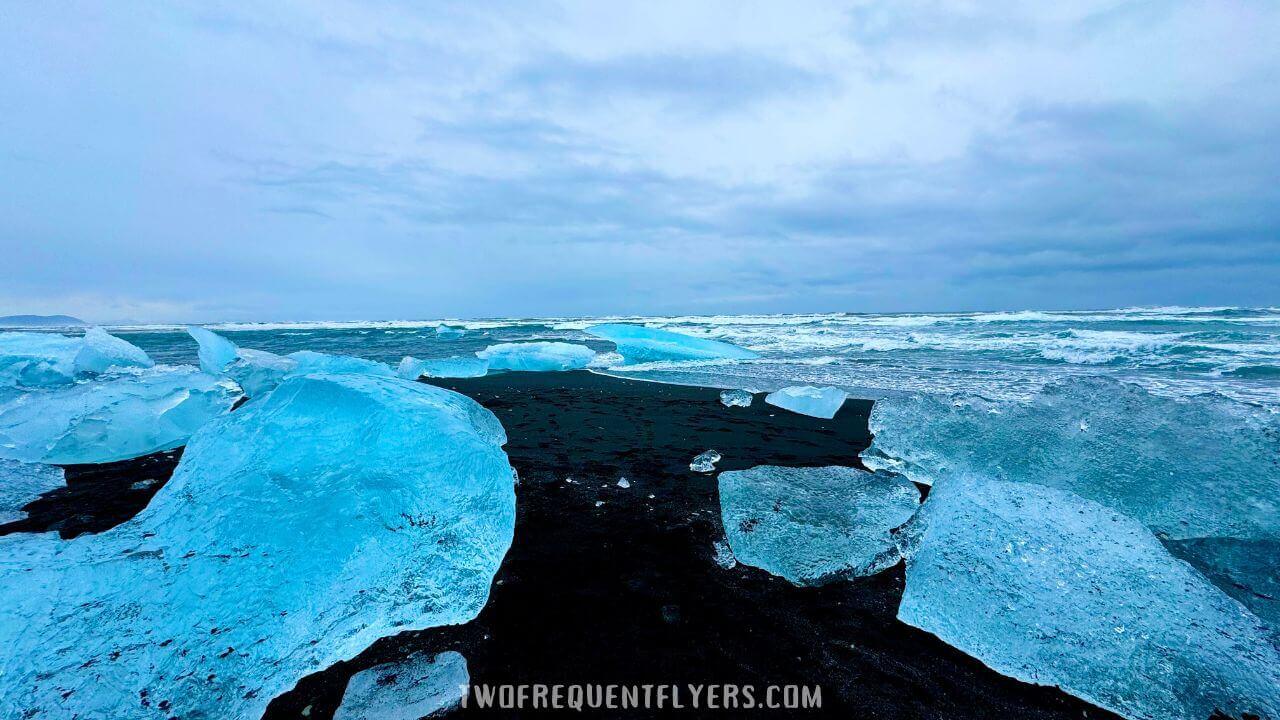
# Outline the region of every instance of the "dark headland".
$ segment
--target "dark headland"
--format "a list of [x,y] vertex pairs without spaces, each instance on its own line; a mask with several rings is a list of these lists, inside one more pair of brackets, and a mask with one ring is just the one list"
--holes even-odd
[[[690,472],[689,460],[709,448],[723,454],[718,471],[763,465],[859,465],[858,454],[871,441],[866,424],[871,402],[850,400],[830,422],[793,414],[756,401],[750,408],[726,408],[712,389],[666,385],[572,372],[503,374],[437,383],[472,397],[497,414],[510,437],[506,450],[520,478],[515,536],[482,614],[468,625],[411,632],[381,640],[352,660],[315,673],[270,705],[266,719],[331,718],[353,673],[421,650],[462,652],[475,684],[717,684],[821,686],[822,709],[792,712],[799,717],[966,719],[1114,718],[1054,688],[1033,686],[1003,677],[930,635],[895,620],[904,581],[901,565],[877,576],[801,589],[751,567],[724,569],[714,562],[713,542],[722,536],[715,475]],[[69,486],[32,506],[33,522],[1,532],[56,526],[67,535],[104,529],[142,508],[159,483],[137,483],[172,467],[172,455],[112,465],[115,480],[79,468],[68,474]],[[514,711],[479,711],[473,706],[457,715],[521,716]],[[652,717],[660,711],[612,711],[614,717]],[[788,717],[787,711],[767,710],[753,716]],[[679,715],[698,718],[705,713],[685,708]],[[128,497],[109,500],[111,486]],[[752,714],[739,710],[716,715],[734,717]]]

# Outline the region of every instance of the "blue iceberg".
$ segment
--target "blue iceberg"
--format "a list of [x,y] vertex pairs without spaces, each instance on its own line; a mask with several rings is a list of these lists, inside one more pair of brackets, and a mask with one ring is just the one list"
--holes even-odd
[[296,374],[339,373],[367,374],[376,376],[395,377],[395,372],[386,364],[358,357],[334,355],[305,350],[291,353],[287,357],[297,362]]
[[754,395],[748,391],[733,389],[720,392],[720,402],[727,407],[749,407],[753,401]]
[[585,332],[599,338],[614,342],[626,365],[658,361],[718,360],[758,359],[759,354],[728,343],[695,337],[671,331],[626,324],[602,324],[587,328]]
[[790,386],[769,394],[765,398],[766,403],[797,413],[825,419],[832,419],[849,395],[846,391],[832,387],[807,386]]
[[842,577],[871,575],[894,565],[900,559],[892,531],[907,522],[920,506],[920,493],[913,484],[899,476],[844,467],[799,468],[760,466],[743,471],[723,471],[719,476],[721,518],[733,555],[742,563],[763,569],[798,585],[817,585]]
[[239,389],[229,382],[189,368],[154,368],[133,373],[108,376],[98,380],[28,392],[0,403],[0,457],[30,463],[63,464],[100,463],[136,457],[181,446],[199,427],[227,412],[240,396]]
[[463,337],[467,332],[465,327],[441,324],[435,327],[436,334],[440,339],[451,340]]
[[284,380],[298,371],[298,362],[291,358],[268,352],[239,347],[236,359],[225,368],[225,373],[239,385],[250,398],[256,398],[272,390]]
[[456,651],[447,651],[434,656],[428,653],[416,653],[400,661],[382,664],[360,672],[350,678],[334,720],[413,720],[436,715],[459,705],[468,691],[470,680],[465,657]]
[[54,466],[24,463],[12,460],[0,459],[0,525],[26,518],[26,513],[21,509],[42,494],[63,486],[65,482],[63,470]]
[[489,367],[488,361],[473,357],[452,357],[440,359],[421,360],[407,356],[401,362],[397,369],[397,375],[402,378],[415,380],[422,376],[441,378],[465,378],[480,377],[487,374]]
[[585,368],[595,357],[596,353],[586,346],[560,342],[538,341],[537,342],[505,343],[490,345],[486,349],[476,352],[476,357],[488,361],[489,369],[519,371],[565,371]]
[[204,372],[214,375],[219,375],[223,373],[228,365],[237,358],[237,346],[229,340],[204,328],[196,327],[188,327],[187,332],[198,343],[198,358],[200,367]]
[[52,333],[22,332],[2,332],[0,336],[0,382],[7,386],[30,387],[42,387],[75,382],[75,359],[83,343],[80,339]]
[[906,586],[898,614],[900,620],[934,634],[1001,673],[1027,682],[1058,686],[1069,693],[1134,720],[1204,720],[1219,710],[1234,718],[1250,713],[1263,717],[1280,717],[1280,654],[1264,622],[1170,554],[1145,527],[1114,510],[1061,489],[961,475],[947,478],[934,486],[919,515],[902,531],[901,544],[907,563]]
[[467,397],[425,384],[368,375],[295,376],[256,401],[203,427],[189,442],[175,474],[138,516],[112,530],[66,542],[48,534],[0,536],[0,708],[0,717],[151,719],[156,717],[260,718],[269,702],[304,676],[360,653],[380,636],[471,620],[485,604],[492,579],[513,538],[515,497],[502,427],[491,413]]
[[82,344],[73,362],[76,374],[101,374],[117,368],[151,368],[156,364],[143,350],[126,341],[111,335],[98,327],[90,327],[82,339]]

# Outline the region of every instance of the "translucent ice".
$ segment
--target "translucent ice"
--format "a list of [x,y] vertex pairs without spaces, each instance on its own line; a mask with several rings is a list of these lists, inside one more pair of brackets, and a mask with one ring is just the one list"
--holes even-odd
[[487,374],[489,367],[488,361],[474,357],[452,357],[440,359],[420,360],[410,357],[405,357],[401,362],[397,370],[397,376],[408,379],[416,379],[423,376],[441,378],[461,378],[480,377]]
[[74,366],[76,374],[102,374],[113,368],[126,368],[131,367],[150,368],[155,364],[144,351],[130,343],[114,336],[97,327],[90,327],[82,339],[82,344],[74,359]]
[[356,674],[349,680],[340,706],[334,715],[334,720],[419,720],[460,704],[465,696],[470,680],[465,657],[456,651],[448,651],[434,656],[427,653],[416,653],[401,661],[379,665]]
[[386,364],[358,357],[334,355],[305,350],[291,353],[287,357],[297,362],[296,374],[339,373],[351,373],[390,377],[395,376],[395,372]]
[[140,515],[112,530],[67,542],[48,535],[0,536],[0,717],[97,718],[260,718],[269,702],[303,676],[359,653],[380,637],[408,630],[465,622],[477,615],[487,598],[492,577],[512,540],[515,500],[501,426],[491,412],[457,393],[395,378],[346,374],[293,377],[262,398],[205,426],[190,440],[175,474]]
[[54,466],[23,463],[12,460],[0,459],[0,525],[27,517],[21,508],[44,493],[63,486],[65,482],[63,470]]
[[24,387],[40,387],[74,382],[76,356],[82,346],[82,340],[52,333],[20,332],[2,332],[0,336],[0,384]]
[[435,331],[438,337],[442,339],[455,339],[463,337],[466,333],[466,328],[459,326],[455,326],[444,324],[435,326]]
[[222,374],[226,367],[237,358],[237,346],[229,340],[204,328],[196,327],[188,327],[187,331],[198,344],[198,358],[201,369],[210,374],[217,375]]
[[846,391],[832,387],[816,387],[815,386],[790,386],[767,395],[764,402],[794,412],[820,418],[829,419],[834,417],[849,395]]
[[1274,538],[1251,540],[1228,538],[1197,538],[1186,540],[1167,540],[1163,543],[1173,555],[1188,562],[1227,594],[1239,601],[1280,633],[1280,539]]
[[595,352],[586,346],[560,342],[538,341],[539,342],[505,343],[492,345],[481,351],[476,352],[476,357],[488,361],[490,369],[521,371],[561,371],[585,368],[595,356]]
[[760,357],[756,353],[728,343],[695,337],[671,331],[624,324],[603,324],[587,328],[586,333],[615,343],[626,364],[633,364],[660,361],[735,359],[752,359]]
[[892,531],[907,521],[920,505],[919,491],[913,484],[899,476],[844,467],[799,468],[760,466],[743,471],[724,471],[718,476],[722,523],[734,555],[742,563],[758,567],[798,585],[817,585],[839,577],[870,575],[894,565],[899,559]]
[[298,371],[298,362],[293,359],[268,352],[245,348],[238,348],[236,359],[225,368],[226,374],[238,383],[250,398],[255,398],[269,392],[291,375]]
[[714,464],[721,460],[721,454],[714,450],[708,450],[693,458],[689,467],[691,471],[702,473],[709,473],[715,470]]
[[717,565],[724,569],[731,569],[737,566],[738,562],[727,540],[722,538],[713,542],[714,559]]
[[930,632],[1002,673],[1032,683],[1058,686],[1070,693],[1129,718],[1145,720],[1206,720],[1217,708],[1236,718],[1246,711],[1264,717],[1280,717],[1280,654],[1262,621],[1169,553],[1144,526],[1113,510],[1064,490],[1027,483],[1002,482],[963,475],[946,478],[935,485],[920,513],[902,532],[902,546],[907,559],[906,586],[898,614],[902,621]]
[[725,390],[720,393],[720,400],[722,404],[728,407],[747,407],[751,405],[753,400],[753,394],[744,390],[738,390]]
[[180,446],[202,425],[227,412],[241,394],[233,384],[193,369],[175,368],[155,368],[91,381],[28,392],[0,403],[0,457],[26,462],[56,464],[100,463],[130,458]]
[[1049,386],[1031,400],[997,402],[969,396],[902,396],[877,400],[869,420],[875,443],[863,455],[864,464],[901,471],[914,481],[927,484],[955,474],[979,474],[1003,480],[1032,482],[1067,489],[1138,519],[1163,536],[1178,539],[1202,537],[1275,538],[1280,531],[1280,474],[1276,470],[1280,415],[1220,396],[1203,395],[1182,399],[1154,396],[1139,387],[1101,378],[1087,378]]

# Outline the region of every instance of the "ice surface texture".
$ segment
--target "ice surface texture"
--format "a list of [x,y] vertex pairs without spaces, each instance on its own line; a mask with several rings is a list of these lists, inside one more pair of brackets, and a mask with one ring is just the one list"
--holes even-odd
[[453,357],[438,359],[421,360],[406,356],[400,363],[397,369],[397,376],[407,379],[415,380],[422,376],[442,378],[461,378],[480,377],[487,374],[489,367],[488,361],[474,357]]
[[139,348],[96,327],[92,327],[81,337],[72,337],[51,333],[11,332],[0,333],[0,384],[21,387],[37,388],[73,383],[77,377],[105,373],[113,369],[137,367],[146,368],[154,366],[154,362]]
[[727,407],[749,407],[753,401],[753,394],[744,390],[738,390],[725,390],[720,393],[720,402]]
[[764,402],[794,412],[820,418],[832,419],[849,395],[846,391],[834,387],[790,386],[767,395]]
[[21,509],[42,494],[65,485],[63,469],[53,466],[23,463],[11,460],[0,459],[0,525],[25,518],[27,514]]
[[153,368],[92,381],[31,391],[0,402],[0,457],[25,462],[55,464],[101,463],[135,457],[180,446],[203,424],[227,412],[241,394],[233,384],[190,368]]
[[456,651],[447,651],[434,656],[426,653],[416,653],[401,661],[383,664],[363,671],[351,677],[341,703],[334,716],[334,720],[417,720],[460,704],[468,690],[470,679],[465,657]]
[[237,346],[229,340],[206,329],[198,327],[188,327],[187,331],[198,343],[198,358],[201,369],[210,374],[222,374],[228,365],[237,358]]
[[1130,718],[1146,720],[1205,720],[1218,708],[1237,718],[1245,711],[1265,717],[1280,717],[1280,657],[1263,622],[1165,550],[1147,528],[1113,510],[1062,489],[960,476],[939,481],[916,518],[903,531],[902,543],[907,560],[906,587],[898,615],[902,621],[932,633],[1001,673],[1029,682],[1053,686]]
[[756,353],[728,343],[689,336],[681,333],[626,324],[603,324],[587,328],[586,332],[596,337],[614,342],[626,365],[658,361],[706,360],[727,359],[754,359],[760,356]]
[[718,478],[722,522],[734,556],[742,563],[758,567],[798,585],[817,585],[839,577],[870,575],[894,565],[899,557],[891,531],[908,521],[920,505],[919,490],[906,479],[885,473],[871,473],[848,467],[799,468],[760,466],[743,471],[723,471]]
[[90,327],[82,339],[82,344],[74,359],[74,367],[77,374],[101,374],[115,368],[126,368],[130,367],[149,368],[154,366],[154,361],[141,349],[96,327]]
[[296,374],[337,373],[351,373],[390,377],[395,375],[392,369],[386,364],[358,357],[334,355],[305,350],[290,353],[287,357],[297,363]]
[[271,393],[205,426],[191,439],[171,480],[134,520],[100,534],[63,542],[50,534],[0,536],[0,718],[260,718],[268,702],[306,675],[359,653],[379,637],[407,630],[469,621],[485,604],[493,575],[512,540],[515,501],[503,430],[494,415],[466,397],[436,387],[392,378],[344,374],[289,378]]
[[528,371],[564,371],[584,368],[595,358],[595,352],[586,346],[568,343],[540,341],[540,342],[506,343],[492,345],[476,353],[477,358],[489,361],[489,368],[497,370]]
[[1032,400],[996,402],[965,396],[905,396],[877,400],[869,420],[875,443],[863,455],[864,464],[900,471],[916,482],[931,484],[941,477],[968,473],[1063,488],[1123,512],[1169,538],[1181,539],[1199,537],[1275,538],[1280,527],[1280,415],[1216,395],[1203,395],[1183,400],[1154,396],[1135,386],[1101,378],[1088,378],[1049,386]]

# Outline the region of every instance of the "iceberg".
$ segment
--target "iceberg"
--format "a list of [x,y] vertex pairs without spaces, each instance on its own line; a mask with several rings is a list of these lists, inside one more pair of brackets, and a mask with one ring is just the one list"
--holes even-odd
[[0,459],[0,525],[23,519],[27,515],[21,509],[42,494],[63,486],[65,482],[63,470],[54,466],[24,463],[12,460]]
[[42,387],[75,382],[75,359],[83,344],[82,340],[52,333],[28,332],[2,332],[0,336],[0,383],[8,386],[29,387]]
[[760,358],[756,353],[728,343],[695,337],[671,331],[626,324],[602,324],[586,328],[585,332],[596,337],[614,342],[627,365],[659,361],[716,360],[739,360]]
[[872,575],[894,565],[900,560],[893,531],[908,521],[920,506],[920,493],[913,484],[899,476],[839,466],[808,468],[760,466],[742,471],[726,471],[719,474],[719,492],[722,522],[733,555],[740,561],[803,586],[819,585],[840,577]]
[[0,458],[32,463],[59,464],[103,463],[131,458],[181,446],[198,428],[227,412],[240,396],[239,389],[229,382],[189,368],[155,368],[129,374],[108,376],[98,380],[28,392],[0,403]]
[[425,384],[368,375],[341,374],[291,377],[269,394],[205,426],[191,439],[172,478],[136,518],[102,533],[64,542],[49,534],[0,536],[0,717],[151,719],[158,717],[259,718],[270,701],[308,674],[357,655],[380,637],[404,631],[469,621],[484,607],[494,575],[513,538],[515,500],[503,429],[494,415],[467,397]]
[[379,665],[355,674],[348,683],[340,705],[334,715],[334,720],[419,720],[457,706],[462,702],[468,691],[470,678],[465,657],[456,651],[448,651],[435,655],[416,653],[401,661]]
[[155,363],[143,350],[126,341],[111,335],[98,327],[90,327],[82,339],[82,344],[73,361],[76,374],[102,374],[114,368],[127,368],[131,367],[148,368],[154,367]]
[[714,465],[721,460],[721,454],[714,450],[707,450],[694,458],[689,465],[690,470],[694,472],[705,473],[713,472],[715,469]]
[[1109,508],[1062,489],[962,475],[947,478],[935,485],[917,517],[903,530],[900,544],[907,562],[905,590],[898,613],[900,620],[931,633],[1003,674],[1031,683],[1057,686],[1071,694],[1134,720],[1204,720],[1219,710],[1234,718],[1249,713],[1263,717],[1280,717],[1280,655],[1263,621],[1172,556],[1143,525]]
[[465,378],[480,377],[487,374],[489,367],[488,361],[473,357],[452,357],[440,359],[419,360],[407,355],[400,363],[397,369],[397,375],[402,378],[415,380],[423,376],[441,378]]
[[395,377],[395,372],[386,364],[358,357],[333,355],[306,350],[290,353],[287,357],[297,363],[296,374],[339,373],[367,374],[376,376]]
[[188,327],[187,332],[198,343],[198,358],[200,367],[203,371],[212,375],[221,375],[227,366],[237,358],[237,346],[229,340],[204,328],[196,327]]
[[489,369],[519,371],[565,371],[585,368],[594,358],[596,353],[586,346],[560,342],[539,341],[535,342],[509,343],[495,344],[475,353],[478,358],[489,361]]
[[441,339],[449,340],[461,338],[467,333],[466,328],[459,326],[455,326],[444,324],[440,324],[435,327],[436,335]]
[[825,419],[832,419],[849,395],[846,391],[832,387],[807,386],[790,386],[768,394],[765,399],[766,403],[797,413]]
[[725,390],[720,393],[720,402],[727,407],[749,407],[753,401],[754,395],[746,390]]
[[255,398],[269,392],[298,370],[298,362],[291,358],[263,351],[239,347],[236,359],[225,367],[225,373],[238,384],[250,398]]

